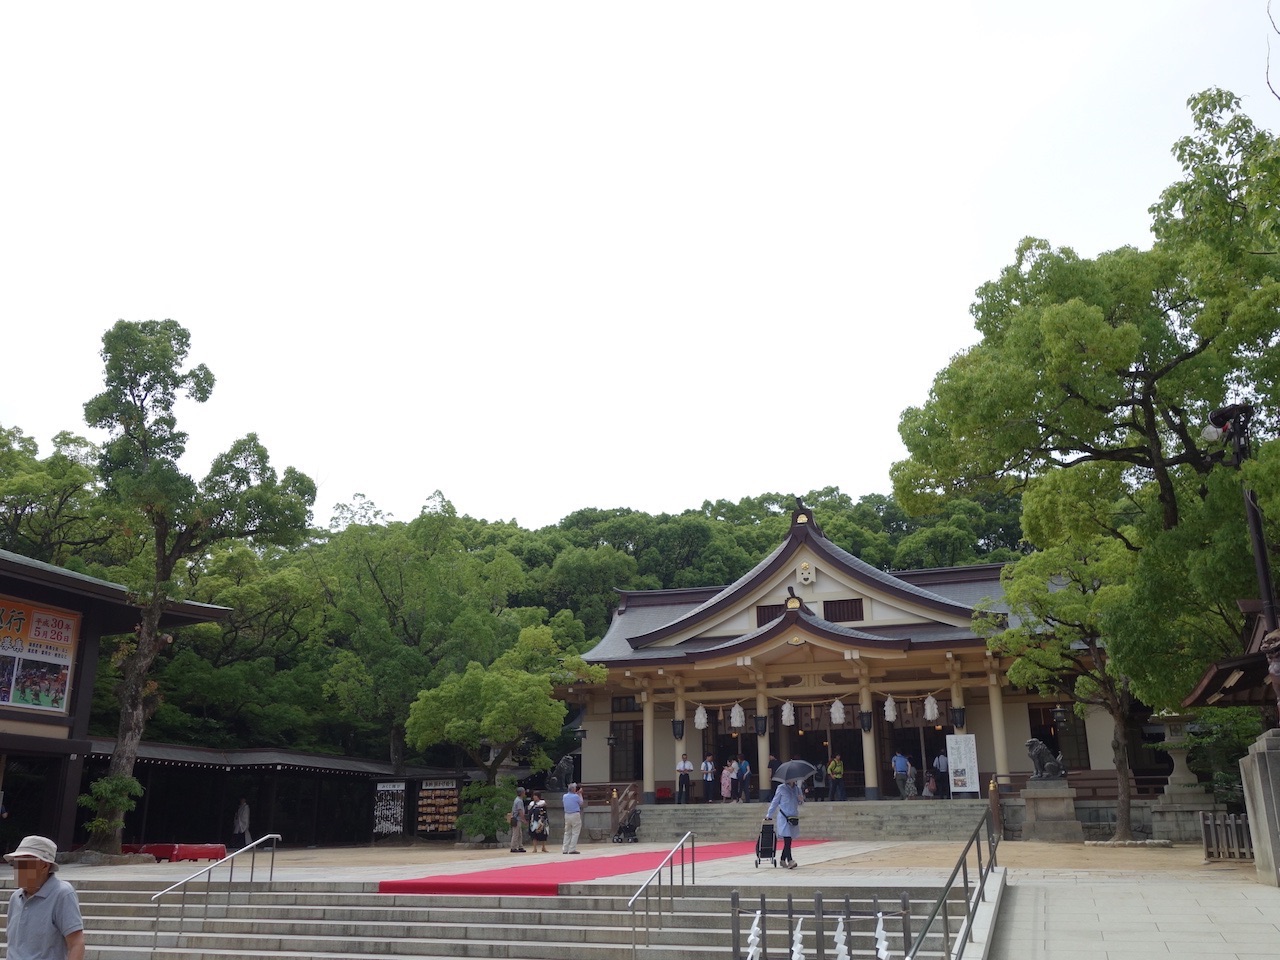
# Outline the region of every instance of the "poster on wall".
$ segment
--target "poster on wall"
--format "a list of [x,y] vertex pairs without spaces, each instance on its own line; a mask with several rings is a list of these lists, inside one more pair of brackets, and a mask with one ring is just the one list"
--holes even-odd
[[80,614],[0,595],[0,705],[44,712],[66,714],[69,708],[68,698],[80,629]]
[[976,748],[976,736],[969,734],[951,734],[946,736],[946,745],[949,763],[950,792],[953,797],[959,794],[969,794],[975,797],[979,796],[981,787]]
[[406,781],[380,782],[376,784],[373,831],[375,835],[399,835],[404,833]]

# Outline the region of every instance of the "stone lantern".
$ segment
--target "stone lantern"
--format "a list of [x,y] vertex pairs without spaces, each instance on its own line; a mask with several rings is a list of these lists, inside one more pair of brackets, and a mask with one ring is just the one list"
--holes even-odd
[[1174,765],[1164,792],[1152,806],[1152,835],[1154,839],[1189,843],[1202,842],[1201,811],[1220,812],[1226,808],[1215,802],[1210,787],[1199,782],[1186,765],[1186,740],[1193,717],[1165,712],[1154,716],[1152,720],[1165,726],[1165,747]]

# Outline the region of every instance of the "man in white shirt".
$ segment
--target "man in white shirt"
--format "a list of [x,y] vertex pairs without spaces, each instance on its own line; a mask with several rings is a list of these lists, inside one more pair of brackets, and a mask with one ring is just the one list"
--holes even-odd
[[944,748],[938,755],[933,762],[932,766],[936,773],[938,795],[942,797],[949,797],[950,790],[949,771],[949,760]]
[[704,802],[711,803],[715,792],[716,769],[712,754],[708,753],[701,765],[701,769],[704,786]]
[[689,803],[689,798],[691,783],[691,777],[694,767],[687,754],[682,754],[681,760],[676,764],[677,780],[677,787],[676,804]]

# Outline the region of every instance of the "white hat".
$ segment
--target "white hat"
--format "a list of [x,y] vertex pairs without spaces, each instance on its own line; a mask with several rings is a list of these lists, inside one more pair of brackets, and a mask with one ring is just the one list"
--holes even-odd
[[16,859],[25,858],[34,858],[45,862],[51,865],[52,870],[56,871],[57,867],[56,858],[57,848],[55,842],[45,837],[32,835],[25,837],[14,852],[5,855],[4,858],[9,864],[13,864]]

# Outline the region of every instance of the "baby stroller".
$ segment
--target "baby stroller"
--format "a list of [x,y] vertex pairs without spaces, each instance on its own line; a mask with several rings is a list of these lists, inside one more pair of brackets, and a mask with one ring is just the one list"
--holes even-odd
[[755,855],[755,867],[758,868],[762,860],[769,860],[775,868],[777,865],[776,853],[777,845],[774,822],[766,820],[762,824],[760,834],[757,840]]
[[614,843],[638,843],[637,831],[640,821],[640,809],[634,809],[619,824],[616,832],[612,839]]

